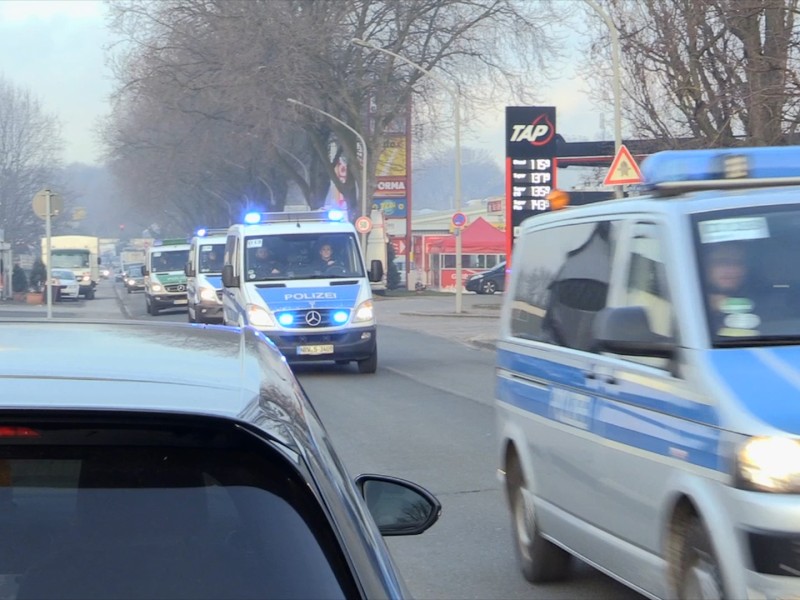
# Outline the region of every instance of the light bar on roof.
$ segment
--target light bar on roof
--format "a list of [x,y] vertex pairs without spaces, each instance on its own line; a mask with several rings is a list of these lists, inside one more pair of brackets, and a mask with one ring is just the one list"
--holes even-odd
[[800,185],[800,147],[796,146],[776,147],[723,148],[696,150],[674,150],[655,153],[644,161],[641,168],[643,180],[642,189],[670,193],[681,193],[687,191],[709,189],[760,187],[788,185]]
[[343,222],[347,221],[347,211],[338,209],[328,209],[330,210],[307,211],[267,212],[255,212],[247,213],[244,217],[244,223],[249,224],[263,224],[268,223],[314,221],[318,222],[322,221],[329,222]]

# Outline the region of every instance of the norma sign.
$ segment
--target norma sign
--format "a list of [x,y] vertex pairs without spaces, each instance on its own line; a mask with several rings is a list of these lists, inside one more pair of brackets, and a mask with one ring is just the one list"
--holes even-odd
[[360,233],[369,233],[372,229],[372,222],[370,218],[366,216],[361,216],[356,219],[355,224],[356,230]]
[[506,107],[506,159],[507,225],[506,230],[512,232],[526,218],[546,211],[550,208],[547,196],[555,186],[556,164],[556,107]]

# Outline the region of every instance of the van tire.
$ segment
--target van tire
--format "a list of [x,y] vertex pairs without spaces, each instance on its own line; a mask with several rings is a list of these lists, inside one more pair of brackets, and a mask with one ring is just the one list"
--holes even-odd
[[362,374],[374,374],[377,370],[378,357],[376,348],[368,358],[357,361],[358,371]]
[[723,586],[721,570],[706,529],[702,521],[695,517],[688,524],[684,533],[677,580],[678,584],[677,596],[680,600],[697,599],[708,600],[712,599],[721,600],[726,597]]
[[516,459],[512,459],[508,467],[507,492],[512,521],[512,532],[515,544],[515,549],[523,576],[531,583],[539,583],[560,581],[566,579],[569,574],[571,556],[568,552],[541,536],[536,517],[532,493],[527,487]]
[[159,311],[155,307],[153,303],[147,298],[146,299],[146,308],[149,315],[153,316],[157,316]]

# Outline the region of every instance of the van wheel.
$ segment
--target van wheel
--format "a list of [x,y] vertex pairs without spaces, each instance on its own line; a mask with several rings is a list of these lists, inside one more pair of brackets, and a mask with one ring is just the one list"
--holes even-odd
[[514,459],[508,467],[507,491],[512,517],[512,529],[517,555],[523,575],[531,584],[564,580],[569,572],[571,555],[563,549],[541,536],[537,521],[532,492],[527,488],[518,464]]
[[367,358],[362,360],[357,361],[358,371],[362,374],[374,374],[377,369],[378,356],[377,355],[377,349]]
[[494,281],[488,280],[490,281],[485,281],[482,285],[481,289],[482,293],[491,295],[497,291],[497,285]]
[[153,303],[148,299],[146,299],[146,304],[147,312],[152,316],[157,316],[159,311],[155,307]]
[[678,579],[678,598],[682,600],[696,599],[705,600],[722,600],[725,596],[722,583],[721,571],[705,527],[700,519],[694,518],[689,522],[683,538]]

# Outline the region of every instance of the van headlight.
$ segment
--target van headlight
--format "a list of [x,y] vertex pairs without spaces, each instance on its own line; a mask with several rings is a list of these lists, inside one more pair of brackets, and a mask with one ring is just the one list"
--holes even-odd
[[210,302],[217,302],[217,297],[216,290],[213,288],[203,286],[199,288],[199,296],[200,300]]
[[753,437],[746,441],[740,449],[737,456],[738,462],[737,467],[740,487],[758,491],[781,493],[800,493],[800,441],[793,439],[781,437]]
[[373,301],[370,299],[363,302],[356,308],[352,322],[353,323],[373,321],[374,319]]
[[155,284],[155,283],[151,285],[151,292],[155,293],[162,292],[164,288],[159,284]]
[[267,310],[260,306],[252,304],[248,304],[246,308],[248,320],[248,324],[258,327],[275,327],[275,322],[272,316]]

